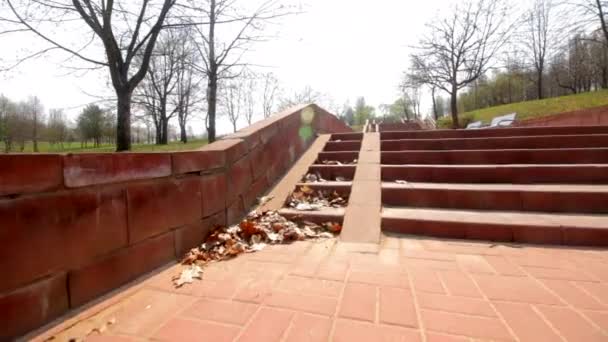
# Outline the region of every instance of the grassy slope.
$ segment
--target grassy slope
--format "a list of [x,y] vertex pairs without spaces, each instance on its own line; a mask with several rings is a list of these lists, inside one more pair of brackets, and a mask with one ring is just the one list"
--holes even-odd
[[[39,142],[39,151],[43,153],[89,153],[112,152],[116,151],[114,145],[103,145],[99,147],[93,148],[91,143],[87,148],[82,148],[80,142],[68,143],[63,143],[63,148],[59,145],[51,145],[46,142]],[[178,142],[172,142],[167,145],[141,144],[132,144],[132,152],[151,152],[174,151],[193,150],[199,148],[208,142],[205,140],[193,140],[185,144]],[[29,153],[33,152],[33,146],[31,142],[26,144],[24,153]],[[0,153],[4,152],[4,145],[0,142]],[[19,151],[12,150],[12,153],[18,153]]]
[[[599,91],[559,97],[515,103],[481,109],[461,114],[462,118],[471,117],[470,122],[480,120],[488,124],[494,117],[515,112],[519,120],[536,117],[540,117],[560,113],[583,109],[608,105],[608,89]],[[441,124],[449,125],[451,119],[445,117],[440,120]]]

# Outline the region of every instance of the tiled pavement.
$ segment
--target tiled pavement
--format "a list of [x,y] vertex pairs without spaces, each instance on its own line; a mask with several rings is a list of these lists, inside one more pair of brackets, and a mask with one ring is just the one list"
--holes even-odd
[[546,246],[510,245],[385,235],[380,245],[359,245],[329,240],[321,242],[300,242],[290,245],[272,246],[262,251],[211,265],[204,270],[204,279],[179,289],[173,289],[170,278],[179,272],[179,265],[175,265],[88,309],[43,333],[37,339],[55,336],[55,342],[81,337],[93,328],[101,328],[108,320],[116,323],[89,335],[86,341],[138,341],[149,340],[194,341],[475,341],[481,340],[536,341],[608,341],[608,250]]

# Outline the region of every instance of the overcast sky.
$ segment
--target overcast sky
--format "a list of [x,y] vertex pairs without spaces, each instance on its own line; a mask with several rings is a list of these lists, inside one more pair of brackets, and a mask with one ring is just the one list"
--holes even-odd
[[[309,85],[315,90],[328,94],[338,104],[344,104],[348,99],[353,105],[357,96],[364,96],[368,103],[374,106],[393,102],[397,95],[396,87],[403,71],[407,68],[409,52],[424,29],[424,23],[432,19],[440,9],[448,7],[452,0],[426,0],[422,1],[390,0],[359,1],[349,0],[305,0],[303,14],[285,19],[280,27],[270,28],[280,33],[278,39],[256,45],[247,58],[257,64],[266,66],[277,75],[285,89],[297,90]],[[107,94],[111,86],[107,81],[106,71],[82,73],[78,75],[64,75],[69,71],[61,66],[62,58],[51,57],[28,62],[10,73],[0,74],[0,92],[13,99],[24,99],[31,94],[39,96],[46,108],[64,108],[71,118],[75,117],[82,106],[97,99],[87,94]],[[25,39],[21,37],[3,41],[0,57],[5,60],[13,59],[21,48],[41,43],[37,38]],[[231,127],[226,123],[220,123],[220,131],[225,132]],[[424,101],[422,111],[429,112],[429,101]],[[193,126],[203,126],[202,122],[196,122]],[[194,127],[198,133],[200,127]]]

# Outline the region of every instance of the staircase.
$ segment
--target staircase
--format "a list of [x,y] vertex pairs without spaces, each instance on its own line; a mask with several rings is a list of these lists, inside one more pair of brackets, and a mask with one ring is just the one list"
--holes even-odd
[[381,132],[382,227],[384,231],[454,238],[553,244],[608,246],[608,126],[574,127],[505,128],[497,129],[467,130],[402,131]]

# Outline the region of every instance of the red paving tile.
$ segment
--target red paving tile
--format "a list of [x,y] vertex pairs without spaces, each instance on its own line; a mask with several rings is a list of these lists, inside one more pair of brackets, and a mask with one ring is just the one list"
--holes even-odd
[[570,341],[606,341],[608,338],[608,334],[599,330],[599,329],[591,324],[580,315],[571,309],[565,307],[543,306],[538,306],[539,310],[560,334]]
[[312,342],[319,341],[317,342],[327,341],[329,336],[332,323],[331,319],[327,317],[314,316],[312,315],[299,313],[295,318],[289,331],[287,336],[286,341],[291,342]]
[[165,340],[260,341],[418,341],[424,336],[427,342],[482,340],[557,341],[608,341],[608,283],[603,277],[604,263],[608,262],[608,250],[525,246],[517,247],[428,238],[391,236],[375,247],[329,242],[299,246],[273,246],[269,252],[278,257],[292,253],[288,263],[271,262],[249,255],[205,267],[202,280],[175,290],[170,278],[178,273],[181,266],[175,265],[134,287],[131,295],[108,299],[109,305],[79,313],[78,318],[66,321],[38,339],[55,336],[57,341],[85,335],[89,330],[114,317],[117,322],[100,335],[91,335],[92,340],[105,341]]
[[459,335],[463,335],[475,338],[502,340],[513,340],[506,326],[497,318],[485,318],[474,316],[464,315],[437,311],[425,310],[421,310],[421,315],[426,329],[433,331]]
[[183,312],[181,315],[185,317],[195,318],[228,324],[239,325],[243,325],[248,322],[248,321],[257,309],[257,305],[233,301],[229,301],[206,299],[202,299],[194,304]]
[[350,283],[346,285],[339,313],[340,318],[341,317],[363,320],[372,322],[375,321],[377,297],[377,288],[371,285]]
[[385,287],[380,289],[379,319],[381,323],[397,325],[414,328],[418,327],[418,320],[413,297],[410,290]]
[[386,326],[373,325],[368,323],[344,320],[340,319],[336,321],[333,342],[368,341],[421,341],[420,333],[416,330]]
[[417,297],[420,308],[426,309],[442,311],[479,316],[496,317],[496,314],[488,302],[484,300],[461,297],[448,296],[428,293],[419,293]]
[[543,319],[529,304],[513,303],[502,302],[493,304],[521,342],[548,342],[561,340],[555,331]]
[[239,342],[252,341],[266,341],[271,342],[280,340],[288,328],[293,316],[293,312],[273,309],[262,308],[246,328],[243,334],[238,339]]
[[170,321],[159,329],[160,330],[154,335],[154,339],[164,341],[183,341],[187,342],[192,341],[200,341],[205,340],[223,342],[233,341],[239,332],[238,328],[218,324],[185,319],[177,318]]

